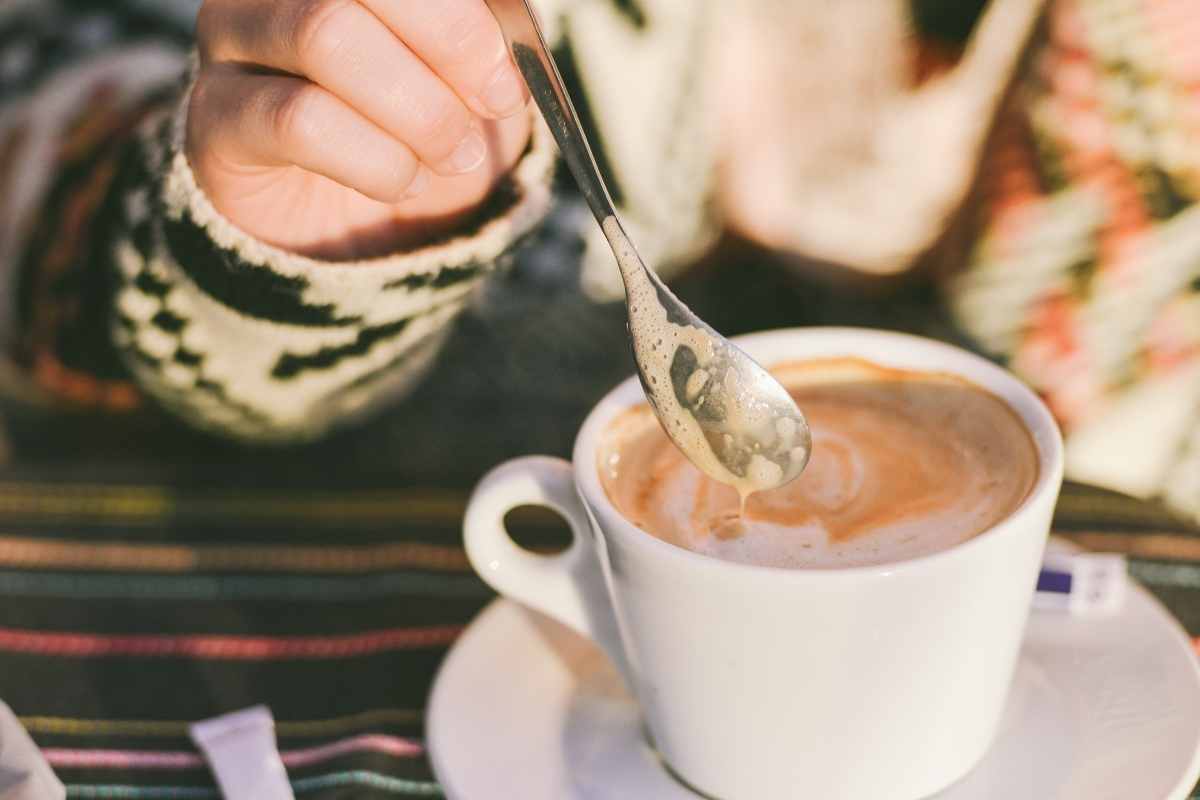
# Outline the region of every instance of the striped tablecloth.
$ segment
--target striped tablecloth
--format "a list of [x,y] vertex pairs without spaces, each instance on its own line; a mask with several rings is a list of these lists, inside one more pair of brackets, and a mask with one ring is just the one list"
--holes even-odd
[[[460,543],[460,518],[470,486],[487,468],[508,457],[534,452],[564,454],[590,405],[629,369],[619,308],[590,306],[575,294],[573,277],[532,264],[489,287],[479,312],[463,322],[437,375],[402,407],[368,427],[313,448],[250,452],[184,432],[165,419],[33,415],[14,409],[5,414],[6,456],[0,467],[0,697],[14,709],[76,798],[216,798],[215,782],[187,737],[187,723],[264,702],[274,711],[284,764],[298,796],[321,798],[411,798],[440,796],[423,749],[423,712],[433,675],[456,635],[493,596],[470,572]],[[1077,486],[1066,487],[1056,524],[1057,531],[1087,547],[1129,553],[1134,576],[1148,585],[1195,635],[1200,635],[1200,533],[1155,507]],[[939,330],[922,290],[840,306],[818,289],[798,291],[771,272],[746,264],[701,270],[681,286],[685,298],[724,331],[834,322]],[[531,546],[549,546],[563,535],[554,521],[531,515],[520,520],[520,535]]]

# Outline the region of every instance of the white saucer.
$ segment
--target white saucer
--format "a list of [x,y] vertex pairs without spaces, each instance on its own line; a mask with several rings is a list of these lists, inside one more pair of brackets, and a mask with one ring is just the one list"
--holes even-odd
[[[1000,736],[982,763],[964,780],[936,796],[936,800],[1173,800],[1187,797],[1200,775],[1200,668],[1179,624],[1141,587],[1133,586],[1119,615],[1101,620],[1077,620],[1057,612],[1033,611]],[[609,663],[593,645],[556,622],[507,600],[497,600],[472,623],[448,656],[433,687],[428,719],[428,743],[434,768],[450,800],[695,800],[699,797],[673,780],[644,744],[636,707]]]

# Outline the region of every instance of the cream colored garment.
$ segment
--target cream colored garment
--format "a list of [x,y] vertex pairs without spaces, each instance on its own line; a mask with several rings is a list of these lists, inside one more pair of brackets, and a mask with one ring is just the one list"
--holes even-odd
[[[719,0],[636,0],[633,13],[608,0],[536,0],[548,34],[556,45],[566,36],[598,128],[599,144],[612,168],[621,197],[620,210],[627,227],[647,263],[668,278],[710,246],[720,228],[712,214],[718,130],[711,93],[713,85],[709,77]],[[599,229],[589,226],[583,273],[584,289],[596,299],[614,299],[623,295],[614,260]]]
[[[622,211],[648,262],[667,275],[711,243],[718,226],[728,224],[769,246],[879,274],[901,271],[936,241],[968,190],[1000,100],[1031,35],[1043,0],[994,0],[979,25],[960,67],[915,90],[910,88],[913,57],[911,22],[906,1],[782,0],[640,0],[646,25],[637,27],[617,4],[592,0],[559,0],[543,5],[555,31],[569,35],[606,153],[626,196]],[[620,284],[597,231],[589,243],[584,286],[596,297],[620,297]]]

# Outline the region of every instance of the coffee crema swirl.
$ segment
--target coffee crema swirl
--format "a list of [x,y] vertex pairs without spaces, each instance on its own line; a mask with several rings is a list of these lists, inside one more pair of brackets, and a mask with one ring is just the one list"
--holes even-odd
[[624,516],[656,537],[688,549],[725,560],[776,567],[827,568],[888,563],[944,550],[987,530],[1017,508],[1032,489],[1038,474],[1037,450],[1024,425],[1004,401],[954,375],[892,369],[851,357],[787,363],[771,370],[803,408],[813,432],[813,455],[803,475],[784,487],[752,495],[740,517],[738,492],[701,474],[666,437],[649,408],[640,405],[621,414],[605,433],[599,452],[601,479],[609,498]]

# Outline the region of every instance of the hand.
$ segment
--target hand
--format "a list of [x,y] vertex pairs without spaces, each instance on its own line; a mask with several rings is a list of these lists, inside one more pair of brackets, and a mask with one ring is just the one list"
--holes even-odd
[[363,258],[414,245],[453,226],[471,212],[518,159],[528,141],[530,126],[526,92],[494,19],[482,0],[205,0],[197,22],[200,68],[189,110],[185,152],[201,186],[221,213],[249,234],[295,252],[332,259]]

